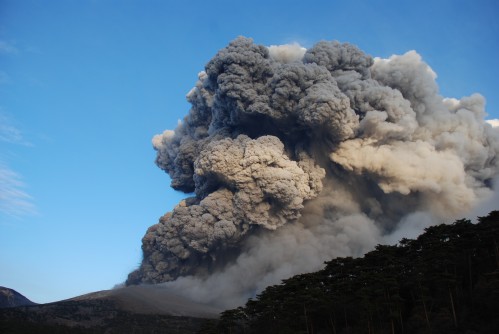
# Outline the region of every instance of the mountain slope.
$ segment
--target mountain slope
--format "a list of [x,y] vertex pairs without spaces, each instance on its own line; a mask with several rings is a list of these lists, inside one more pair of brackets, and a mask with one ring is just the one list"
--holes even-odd
[[139,286],[133,286],[110,290],[99,291],[70,299],[69,301],[76,301],[107,300],[116,304],[119,309],[132,313],[145,314],[161,314],[175,316],[186,316],[202,318],[216,318],[222,310],[211,306],[194,302],[184,297],[176,295],[169,290],[158,285],[143,285]]
[[185,298],[178,296],[163,288],[151,286],[136,286],[124,288],[100,291],[53,303],[24,307],[0,309],[0,333],[164,333],[194,333],[198,331],[207,319],[216,318],[220,310],[206,305],[196,303]]
[[0,286],[0,308],[4,308],[22,306],[36,305],[37,304],[33,302],[28,299],[16,291],[12,289]]

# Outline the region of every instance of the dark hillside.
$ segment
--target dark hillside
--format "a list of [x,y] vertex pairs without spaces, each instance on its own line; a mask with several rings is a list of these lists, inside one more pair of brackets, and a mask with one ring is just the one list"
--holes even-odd
[[0,334],[30,334],[35,333],[39,334],[76,333],[97,334],[104,333],[109,334],[114,333],[118,334],[127,333],[145,334],[152,333],[195,333],[206,319],[182,316],[173,316],[165,314],[156,314],[136,313],[123,310],[118,304],[106,299],[93,299],[78,301],[66,301],[36,306],[11,308],[0,310]]
[[62,301],[46,304],[23,307],[16,307],[0,309],[0,334],[26,333],[123,333],[195,333],[205,321],[206,318],[216,318],[220,310],[190,300],[176,295],[164,288],[152,286],[137,286],[124,288],[100,291]]
[[0,308],[15,307],[20,306],[35,305],[37,304],[33,302],[21,294],[16,291],[12,289],[0,286]]

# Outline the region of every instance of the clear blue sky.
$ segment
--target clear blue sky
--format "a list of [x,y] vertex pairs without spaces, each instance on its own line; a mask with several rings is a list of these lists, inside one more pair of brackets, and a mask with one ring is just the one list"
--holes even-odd
[[165,129],[173,129],[189,108],[184,97],[197,80],[197,74],[217,51],[239,35],[253,37],[256,43],[267,45],[297,42],[307,47],[322,39],[353,43],[372,56],[386,57],[415,49],[437,74],[442,95],[457,98],[477,92],[486,97],[489,118],[499,118],[499,22],[499,2],[493,0],[367,1],[206,1],[46,0],[0,0],[0,285],[14,288],[36,302],[50,302],[97,290],[107,289],[125,280],[127,274],[139,264],[141,259],[141,239],[147,228],[184,196],[169,189],[169,177],[155,166],[151,138]]

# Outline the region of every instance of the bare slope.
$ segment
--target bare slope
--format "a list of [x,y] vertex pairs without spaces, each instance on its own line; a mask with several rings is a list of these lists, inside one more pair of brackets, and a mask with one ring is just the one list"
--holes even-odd
[[29,306],[4,308],[0,309],[0,333],[93,333],[194,333],[198,332],[208,318],[214,318],[218,316],[219,310],[207,305],[200,304],[176,295],[163,287],[157,286],[135,286],[133,287],[100,291],[53,303]]
[[70,299],[72,301],[95,300],[108,300],[116,303],[117,307],[127,312],[142,314],[164,314],[174,316],[184,316],[202,318],[216,318],[222,310],[216,308],[208,305],[197,303],[186,298],[175,294],[172,291],[158,285],[142,285],[140,286],[134,286],[126,287],[110,290],[104,290],[80,296]]

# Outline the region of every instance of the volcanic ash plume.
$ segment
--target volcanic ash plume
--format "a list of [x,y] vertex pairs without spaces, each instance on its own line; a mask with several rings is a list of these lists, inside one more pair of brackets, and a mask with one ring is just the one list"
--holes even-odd
[[153,144],[157,152],[156,164],[170,175],[173,189],[196,195],[184,200],[149,229],[143,239],[143,260],[139,269],[129,275],[127,284],[165,282],[204,301],[214,301],[227,306],[236,305],[255,292],[292,274],[319,269],[323,262],[335,256],[361,255],[377,244],[422,228],[437,221],[454,218],[464,214],[492,194],[492,181],[499,173],[499,131],[485,122],[484,98],[477,94],[459,100],[440,96],[434,73],[415,51],[385,59],[372,58],[353,45],[322,41],[307,51],[297,45],[263,47],[246,38],[240,37],[221,50],[206,66],[194,88],[186,95],[193,108],[176,129],[153,137]]

